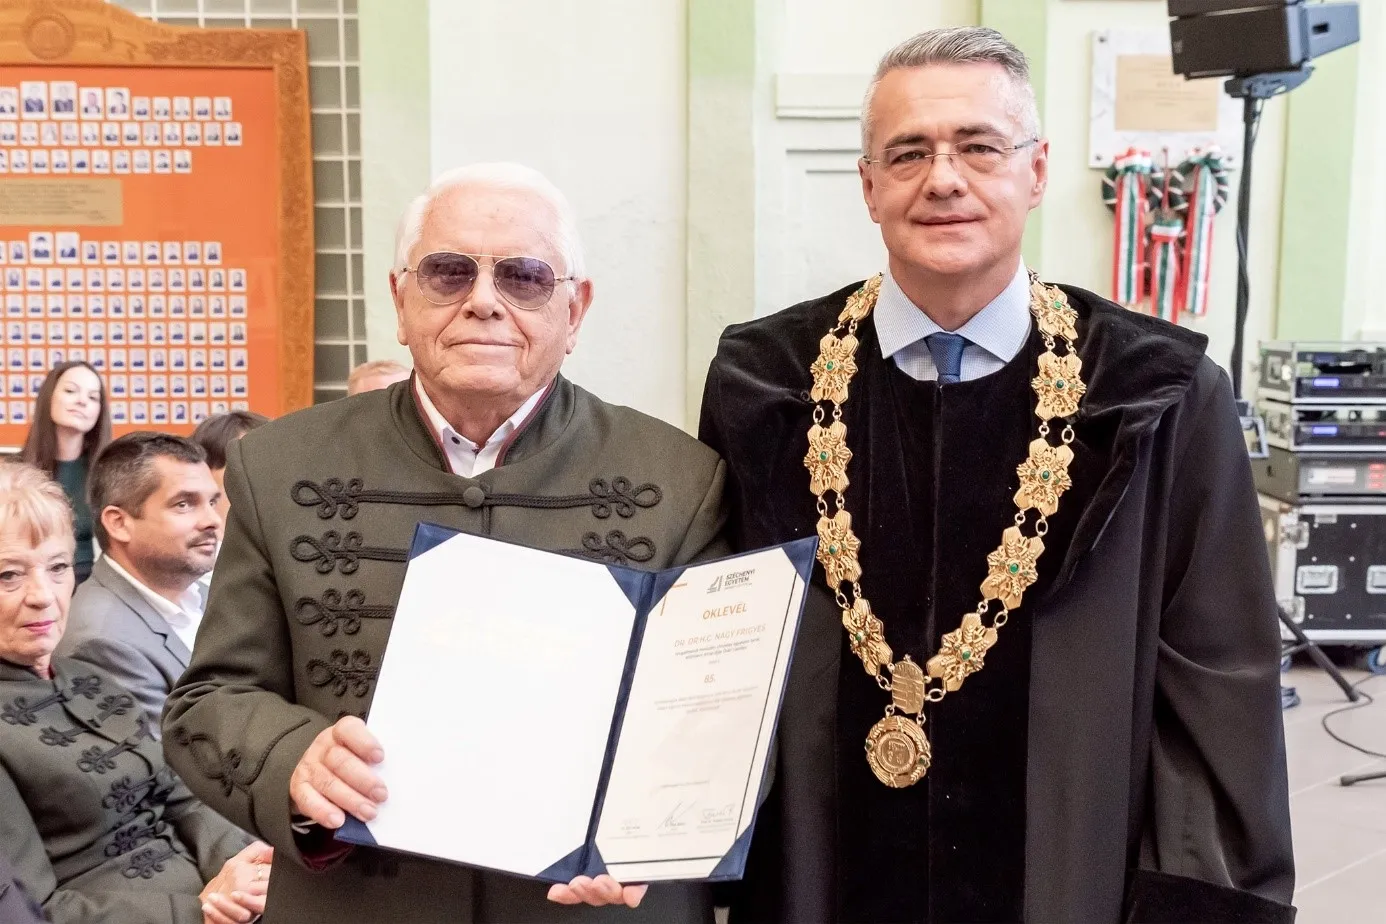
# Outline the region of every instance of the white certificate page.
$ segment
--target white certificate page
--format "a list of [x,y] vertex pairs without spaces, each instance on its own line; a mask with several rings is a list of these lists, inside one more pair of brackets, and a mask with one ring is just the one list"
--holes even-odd
[[460,534],[411,560],[404,583],[367,723],[386,754],[378,770],[390,792],[376,819],[366,826],[380,846],[533,877],[585,845],[637,611],[604,565]]
[[805,583],[783,551],[777,548],[688,569],[649,614],[596,835],[596,845],[609,871],[619,880],[632,882],[707,878],[751,824],[771,743]]

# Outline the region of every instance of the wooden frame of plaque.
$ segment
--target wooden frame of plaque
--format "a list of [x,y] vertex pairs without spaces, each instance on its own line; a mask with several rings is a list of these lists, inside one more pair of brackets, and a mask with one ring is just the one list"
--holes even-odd
[[[31,183],[41,154],[47,183],[79,189],[98,178],[52,177],[60,160],[64,173],[90,158],[93,175],[108,158],[114,161],[113,174],[130,172],[111,193],[124,208],[109,212],[117,220],[87,220],[88,213],[73,211],[67,221],[40,219],[37,227],[80,227],[67,233],[71,241],[93,237],[140,237],[142,241],[122,241],[127,264],[131,245],[142,245],[146,257],[161,248],[179,267],[158,267],[159,286],[189,277],[190,287],[187,297],[153,296],[154,268],[105,270],[107,283],[119,271],[122,286],[138,272],[141,287],[148,275],[151,295],[139,298],[139,305],[188,302],[190,321],[140,322],[139,339],[184,336],[189,349],[164,351],[195,355],[185,372],[196,372],[199,351],[208,379],[223,381],[211,390],[212,408],[238,406],[274,417],[312,403],[314,282],[313,179],[306,40],[302,31],[171,27],[147,20],[100,0],[0,0],[0,74],[10,74],[0,81],[0,93],[11,97],[8,109],[0,97],[0,120],[11,120],[17,137],[42,126],[45,139],[79,140],[80,150],[28,150],[22,155],[27,169],[35,161],[25,183]],[[117,432],[143,428],[188,432],[197,420],[151,417],[114,421]],[[7,237],[23,244],[26,229],[13,210],[0,217],[0,247]],[[108,288],[102,300],[101,338],[115,344],[114,296]],[[0,185],[18,189],[13,162],[25,140],[9,141],[7,127],[0,124],[0,144],[12,144],[8,177],[0,173]],[[225,323],[198,324],[195,313],[201,303],[224,309],[231,302]],[[89,269],[82,297],[67,296],[68,317],[78,301],[88,311],[94,301]],[[120,338],[130,337],[131,350],[120,349],[121,356],[147,352],[134,347],[136,321],[120,321]],[[225,297],[218,299],[215,289],[199,300],[192,286],[230,282]],[[50,120],[68,119],[70,124],[25,125],[46,105]],[[63,317],[62,295],[51,299],[44,319]],[[74,325],[83,338],[94,335],[97,324],[85,319]],[[20,302],[4,303],[6,288],[0,284],[0,321]],[[232,118],[230,93],[236,87],[237,122],[217,121]],[[121,311],[137,302],[132,289],[121,297]],[[193,267],[189,256],[196,245],[200,262],[216,265]],[[49,327],[73,354],[74,339],[62,340],[62,330]],[[110,248],[118,242],[91,241],[81,246]],[[90,215],[98,214],[102,197],[93,194]],[[13,350],[0,372],[15,372]],[[33,326],[28,326],[25,347],[34,347]],[[169,362],[163,355],[151,361],[149,380],[154,381],[154,362]],[[0,442],[13,445],[13,430],[8,430]],[[22,310],[26,321],[34,312],[27,300]],[[0,401],[20,394],[16,385]],[[165,404],[187,413],[188,404]],[[124,150],[132,142],[150,148]],[[209,110],[211,98],[217,99],[215,115]],[[25,368],[31,384],[35,366]],[[69,256],[70,250],[55,250],[55,255]],[[180,128],[168,122],[186,119]],[[173,388],[186,387],[186,376]],[[176,354],[174,362],[190,362]],[[206,94],[192,98],[179,93]],[[36,252],[30,243],[30,263]],[[2,423],[17,424],[12,416]],[[190,98],[197,111],[188,110]]]

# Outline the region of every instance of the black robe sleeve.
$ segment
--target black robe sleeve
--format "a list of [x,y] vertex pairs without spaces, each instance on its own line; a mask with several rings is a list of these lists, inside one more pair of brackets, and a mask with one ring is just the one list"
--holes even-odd
[[[713,449],[725,460],[728,440],[721,428],[720,416],[721,408],[720,399],[721,383],[716,358],[710,366],[706,377],[701,406],[698,437],[699,441]],[[730,546],[739,534],[739,524],[735,519],[739,512],[740,507],[736,477],[728,462],[723,461],[724,494],[726,499],[724,506],[728,520],[724,523],[723,535]]]
[[1147,794],[1137,870],[1133,870],[1127,904],[1128,922],[1291,922],[1294,878],[1279,680],[1280,643],[1275,598],[1249,463],[1228,379],[1206,358],[1188,397],[1170,486],[1167,566],[1155,682],[1155,709]]

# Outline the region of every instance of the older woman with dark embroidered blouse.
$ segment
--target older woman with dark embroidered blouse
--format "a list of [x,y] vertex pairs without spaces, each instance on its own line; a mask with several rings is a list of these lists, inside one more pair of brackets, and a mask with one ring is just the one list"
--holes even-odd
[[102,670],[52,654],[64,632],[74,582],[72,513],[61,487],[31,465],[0,463],[0,847],[25,892],[40,903],[49,921],[135,924],[245,924],[263,911],[271,852],[196,800],[165,764],[156,733],[130,695]]

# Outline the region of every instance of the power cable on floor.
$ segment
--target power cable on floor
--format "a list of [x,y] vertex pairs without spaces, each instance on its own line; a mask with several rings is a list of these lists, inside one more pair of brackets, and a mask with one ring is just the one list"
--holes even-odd
[[1374,680],[1380,680],[1385,674],[1373,674],[1363,678],[1351,686],[1360,694],[1361,700],[1331,711],[1321,717],[1321,725],[1323,729],[1332,739],[1345,746],[1369,756],[1386,759],[1386,754],[1357,744],[1348,740],[1337,733],[1330,727],[1329,720],[1335,716],[1370,706],[1374,701],[1373,697],[1362,689],[1363,685]]

